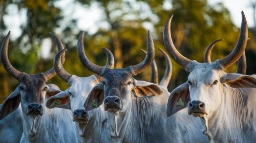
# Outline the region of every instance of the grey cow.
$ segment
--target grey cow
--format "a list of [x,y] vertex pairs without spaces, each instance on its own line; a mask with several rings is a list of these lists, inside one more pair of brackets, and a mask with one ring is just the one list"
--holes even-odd
[[50,110],[45,107],[45,99],[61,91],[59,89],[56,85],[50,84],[45,83],[50,79],[56,74],[53,68],[46,72],[38,74],[27,74],[16,69],[12,66],[8,59],[8,45],[10,37],[10,32],[9,32],[3,42],[1,49],[1,58],[3,65],[7,72],[17,79],[19,81],[19,85],[16,88],[7,98],[4,102],[0,110],[0,119],[4,118],[8,115],[13,112],[21,105],[22,109],[22,114],[23,134],[20,142],[23,143],[47,143],[75,143],[79,141],[75,127],[72,121],[72,113],[68,110],[62,109],[58,109]]
[[145,68],[149,66],[152,62],[154,57],[154,45],[150,33],[148,33],[148,48],[146,57],[143,62],[139,63],[139,64],[120,69],[112,69],[96,65],[89,61],[84,52],[83,41],[83,33],[79,36],[78,49],[79,57],[84,66],[96,74],[103,76],[103,81],[94,87],[90,93],[84,105],[86,110],[89,111],[98,107],[105,110],[105,116],[107,116],[107,120],[97,122],[104,124],[106,129],[104,130],[107,135],[105,138],[109,138],[108,141],[113,142],[123,142],[127,143],[138,142],[144,143],[169,142],[207,142],[207,138],[202,134],[198,134],[200,126],[198,126],[199,120],[195,120],[186,114],[180,112],[175,115],[178,115],[170,118],[166,118],[166,104],[169,97],[168,91],[158,85],[148,82],[135,80],[133,76],[143,72]]
[[[12,113],[5,118],[1,120],[0,121],[0,142],[3,143],[18,143],[20,140],[23,132],[22,119],[22,111],[20,105],[17,110]],[[0,106],[0,110],[2,106],[2,104],[1,103]]]
[[[76,123],[76,128],[78,129],[81,142],[108,142],[102,137],[99,135],[104,135],[101,131],[101,125],[96,120],[105,120],[104,111],[99,108],[88,112],[86,112],[83,105],[87,98],[89,93],[93,87],[99,83],[103,78],[97,75],[93,75],[86,77],[80,77],[69,73],[64,69],[61,61],[61,57],[64,58],[65,50],[60,50],[56,55],[54,61],[54,66],[55,70],[60,77],[66,82],[70,85],[70,87],[47,99],[46,106],[49,108],[53,108],[57,107],[60,108],[64,108],[72,110],[73,114],[73,119]],[[108,49],[104,49],[106,53],[108,58],[107,60],[106,67],[113,68],[114,64],[114,58],[112,54]],[[52,35],[60,49],[65,49],[62,43],[53,33]],[[61,104],[55,104],[56,102]]]
[[[204,122],[206,129],[205,134],[208,134],[210,140],[216,142],[234,142],[238,143],[255,142],[256,138],[255,133],[256,135],[256,95],[255,97],[256,89],[256,81],[255,76],[252,76],[234,73],[227,73],[223,71],[236,62],[245,50],[248,37],[248,29],[246,19],[242,11],[242,20],[240,36],[236,46],[230,54],[222,59],[207,63],[200,63],[191,60],[185,57],[178,52],[173,44],[170,32],[171,32],[170,27],[172,16],[166,23],[164,31],[164,37],[165,47],[170,55],[175,61],[189,72],[188,81],[172,91],[168,103],[168,109],[167,114],[170,116],[184,108],[188,109],[188,113],[196,117],[200,117]],[[180,106],[173,104],[177,102],[181,98],[186,104]]]

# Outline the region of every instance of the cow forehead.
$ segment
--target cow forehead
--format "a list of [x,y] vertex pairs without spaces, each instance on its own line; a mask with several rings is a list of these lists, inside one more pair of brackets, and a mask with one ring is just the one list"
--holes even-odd
[[69,81],[70,86],[69,88],[69,92],[73,93],[77,93],[80,92],[82,94],[89,94],[86,92],[89,92],[98,82],[99,84],[99,82],[95,76],[94,75],[87,77],[80,77],[73,75],[72,76]]
[[25,75],[21,78],[20,82],[21,84],[26,86],[27,88],[31,88],[35,89],[43,87],[45,84],[45,80],[42,74],[41,76],[40,74],[38,75]]
[[126,70],[122,69],[110,69],[105,72],[104,73],[104,79],[105,79],[109,82],[122,82],[126,81],[130,79],[132,79],[132,74]]
[[215,80],[219,79],[222,72],[222,70],[218,69],[215,68],[215,65],[214,65],[210,63],[200,63],[195,66],[191,72],[188,77],[188,80],[191,80],[195,82],[199,82],[210,83],[214,80]]

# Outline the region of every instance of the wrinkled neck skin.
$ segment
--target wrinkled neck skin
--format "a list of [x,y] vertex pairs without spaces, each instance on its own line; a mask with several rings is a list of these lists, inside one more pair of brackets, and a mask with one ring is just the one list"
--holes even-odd
[[76,124],[80,138],[80,140],[82,143],[87,142],[106,142],[109,140],[109,136],[106,131],[105,133],[104,130],[105,128],[106,130],[107,123],[106,125],[107,119],[105,115],[107,113],[104,111],[104,107],[102,104],[101,106],[90,111],[88,111],[89,117],[87,124],[82,124],[76,123]]
[[148,143],[163,142],[170,141],[169,137],[169,133],[165,132],[166,125],[165,125],[167,117],[166,116],[166,106],[168,99],[168,95],[166,90],[166,93],[159,96],[143,97],[138,97],[131,91],[132,101],[124,112],[120,112],[115,114],[113,113],[107,112],[108,120],[108,129],[110,133],[112,143],[113,142],[121,143],[124,142],[130,142],[143,143],[147,142]]
[[44,105],[43,107],[43,115],[35,118],[28,116],[23,112],[22,119],[23,117],[22,123],[23,121],[23,133],[21,141],[21,143],[43,143],[50,142],[54,143],[61,142],[63,143],[78,142],[78,138],[74,124],[72,123],[71,112],[67,110],[63,109],[47,109]]
[[256,140],[256,121],[255,121],[256,109],[254,101],[256,101],[256,97],[248,94],[251,92],[256,92],[256,90],[252,88],[243,88],[245,89],[239,88],[232,88],[224,84],[224,91],[222,96],[222,102],[216,111],[211,117],[205,118],[207,130],[208,134],[211,138],[211,142],[237,142],[235,143],[251,142]]
[[205,130],[204,124],[201,122],[200,118],[196,118],[193,116],[188,114],[188,110],[187,108],[183,108],[185,109],[181,110],[168,118],[167,123],[165,128],[170,140],[169,142],[174,143],[205,143],[209,142],[207,136],[201,133]]

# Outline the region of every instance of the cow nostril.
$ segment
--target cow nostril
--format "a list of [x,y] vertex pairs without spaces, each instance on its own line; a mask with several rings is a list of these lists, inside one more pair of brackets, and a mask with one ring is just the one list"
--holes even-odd
[[193,106],[191,102],[189,102],[189,107],[192,107]]
[[116,100],[115,98],[115,103],[117,103],[121,100],[118,98]]
[[82,115],[84,118],[86,116],[86,112],[83,112]]
[[201,109],[205,108],[205,104],[201,102],[200,104],[199,102],[199,108]]
[[109,100],[105,99],[105,103],[108,103],[108,101]]

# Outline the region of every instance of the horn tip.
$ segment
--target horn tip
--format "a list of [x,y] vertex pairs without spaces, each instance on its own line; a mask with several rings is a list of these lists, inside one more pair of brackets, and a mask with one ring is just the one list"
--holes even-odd
[[147,52],[143,49],[139,49],[146,54]]

